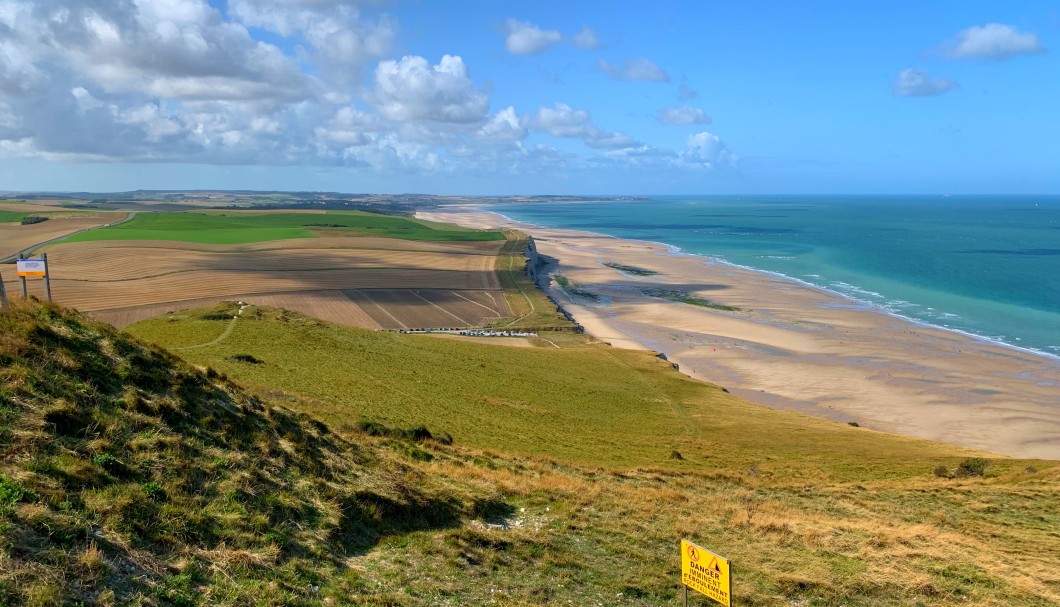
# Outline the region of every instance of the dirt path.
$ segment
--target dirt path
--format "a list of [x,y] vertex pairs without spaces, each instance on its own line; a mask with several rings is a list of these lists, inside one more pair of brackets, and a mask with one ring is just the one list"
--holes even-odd
[[82,229],[37,243],[23,249],[9,256],[0,259],[0,264],[7,263],[17,259],[19,255],[29,253],[44,246],[63,240],[75,235],[92,230],[103,228],[116,226],[132,220],[138,212],[130,212],[122,219],[111,223]]
[[230,321],[222,333],[216,338],[208,342],[191,346],[177,347],[169,348],[178,351],[183,351],[208,347],[222,342],[230,336],[234,329],[239,318],[242,314],[244,309],[250,305],[240,301],[240,306],[238,312]]

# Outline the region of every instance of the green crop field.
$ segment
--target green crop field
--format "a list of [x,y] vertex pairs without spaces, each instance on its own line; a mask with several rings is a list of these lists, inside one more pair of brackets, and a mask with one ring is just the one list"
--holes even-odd
[[140,213],[132,220],[122,224],[81,233],[70,238],[65,242],[80,242],[104,240],[167,240],[213,244],[242,244],[267,241],[315,237],[320,230],[428,241],[461,241],[504,240],[504,235],[499,232],[479,231],[410,218],[353,211],[330,211],[324,214],[291,213],[233,214],[217,212]]
[[7,223],[20,222],[25,217],[33,213],[0,210],[0,223]]

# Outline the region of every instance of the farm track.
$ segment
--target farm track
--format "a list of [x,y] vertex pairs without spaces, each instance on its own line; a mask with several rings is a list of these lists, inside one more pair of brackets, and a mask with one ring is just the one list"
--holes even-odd
[[[57,217],[41,223],[29,225],[11,224],[0,224],[0,263],[6,263],[16,257],[19,253],[38,248],[56,240],[64,238],[76,233],[103,226],[114,217],[101,216],[99,217]],[[51,213],[60,209],[50,209]]]

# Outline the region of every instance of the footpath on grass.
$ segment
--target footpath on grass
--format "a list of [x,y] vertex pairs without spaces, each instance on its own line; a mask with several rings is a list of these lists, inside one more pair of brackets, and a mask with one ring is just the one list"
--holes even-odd
[[184,351],[198,349],[216,345],[224,341],[231,335],[235,328],[237,321],[249,305],[241,301],[237,303],[239,307],[237,312],[232,317],[220,335],[213,340],[203,343],[189,346],[177,347],[171,349],[175,351]]

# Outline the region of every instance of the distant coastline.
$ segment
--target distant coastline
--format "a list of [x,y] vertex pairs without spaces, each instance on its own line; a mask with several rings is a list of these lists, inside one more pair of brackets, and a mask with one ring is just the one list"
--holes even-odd
[[[895,217],[905,212],[912,216],[930,202],[914,197],[841,197],[821,203],[814,197],[768,197],[741,199],[709,197],[710,206],[694,204],[705,197],[685,197],[690,205],[679,213],[662,197],[650,212],[630,205],[595,209],[592,204],[572,209],[555,207],[563,221],[551,221],[549,209],[527,208],[479,207],[531,225],[592,231],[622,238],[659,243],[673,250],[787,278],[800,284],[838,294],[850,302],[927,326],[948,330],[1056,359],[1060,358],[1060,315],[1049,304],[1060,299],[1060,289],[1038,278],[1060,272],[1060,250],[1048,224],[1060,222],[1060,197],[1047,197],[1049,213],[1040,218],[1045,230],[1031,222],[1027,232],[996,230],[1009,240],[994,241],[994,231],[982,229],[972,235],[981,244],[967,246],[964,233],[934,233],[931,227],[949,218],[946,212],[936,211],[933,224],[915,231],[909,222],[894,222],[901,230],[886,227],[874,232],[861,228],[856,246],[824,241],[809,229],[805,235],[799,231],[822,218],[816,207],[839,210],[851,207],[870,210],[901,202]],[[978,224],[1028,222],[1019,211],[1032,210],[1027,197],[1006,198],[1005,212],[979,213]],[[840,220],[822,226],[817,232],[837,232],[860,227]],[[906,253],[905,241],[940,240],[936,251],[926,244]],[[972,210],[999,198],[969,197]],[[755,219],[756,206],[771,214],[762,217],[787,217],[792,219]],[[875,251],[861,255],[861,242],[869,243]],[[923,272],[922,267],[936,267],[933,274]],[[939,206],[952,205],[966,205],[951,200]],[[880,246],[894,248],[882,256]],[[722,210],[703,214],[706,208]]]
[[[952,332],[988,344],[1006,348],[1060,362],[1060,355],[1033,348],[1010,343],[999,339],[934,323],[902,314],[885,306],[869,301],[795,277],[778,272],[735,263],[713,255],[685,251],[679,246],[659,241],[625,238],[600,232],[593,232],[604,237],[643,243],[664,248],[674,255],[680,255],[698,258],[714,263],[772,276],[795,283],[802,287],[817,290],[832,296],[846,300],[859,307],[890,316],[929,329]],[[495,207],[487,205],[471,206],[474,210],[497,215],[508,222],[530,226],[540,229],[554,229],[549,227],[522,221],[504,214]]]
[[[557,270],[580,290],[597,293],[605,303],[593,304],[572,299],[553,284],[549,290],[589,333],[617,347],[652,349],[663,353],[685,373],[729,388],[734,394],[765,406],[802,412],[842,422],[855,421],[863,426],[1012,455],[1060,459],[1060,408],[1052,404],[1060,390],[1060,361],[1054,356],[910,319],[843,294],[785,276],[734,264],[708,256],[686,253],[674,246],[589,232],[544,228],[506,219],[494,209],[469,206],[422,213],[427,218],[477,227],[508,225],[534,234],[540,252],[558,261]],[[742,310],[724,312],[653,298],[643,292],[652,289],[679,288]],[[657,276],[623,276],[604,261],[651,269]]]

